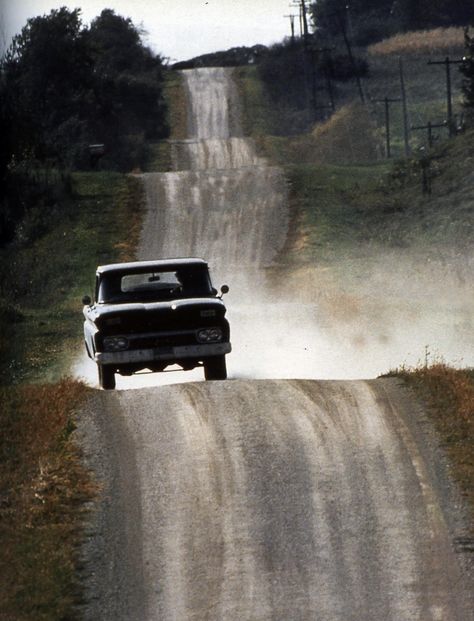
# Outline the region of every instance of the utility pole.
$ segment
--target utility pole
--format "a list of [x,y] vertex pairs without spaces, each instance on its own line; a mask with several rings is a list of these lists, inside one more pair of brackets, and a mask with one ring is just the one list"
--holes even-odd
[[385,97],[384,99],[374,100],[373,99],[374,103],[384,103],[385,117],[386,139],[386,157],[391,159],[391,142],[390,119],[390,103],[400,102],[402,100],[399,98],[391,98]]
[[309,46],[309,34],[307,21],[305,0],[300,0],[293,6],[299,6],[300,12],[300,24],[302,32],[303,42],[303,65],[306,96],[308,104],[308,107],[316,108],[316,88],[314,71],[312,71],[310,66],[312,62],[311,53]]
[[301,2],[300,0],[295,0],[288,6],[293,7],[300,9],[299,10],[299,17],[300,37],[302,38],[304,34],[303,16],[303,12]]
[[[330,106],[324,106],[324,108],[331,108],[334,113],[335,108],[334,91],[333,93],[332,83],[329,66],[331,62],[331,53],[335,48],[315,48],[311,47],[312,51],[322,54],[327,54],[328,61],[325,66],[324,70],[324,74],[326,82],[326,87],[330,103]],[[313,71],[315,71],[315,64],[313,59]]]
[[400,86],[401,88],[401,96],[403,111],[404,138],[405,151],[405,155],[408,157],[410,154],[409,133],[407,101],[406,94],[404,76],[403,62],[401,57],[399,57]]
[[449,136],[451,137],[455,135],[456,131],[453,120],[452,101],[452,96],[451,75],[450,66],[453,64],[461,64],[465,61],[461,60],[451,60],[448,56],[442,61],[428,61],[428,65],[445,65],[446,69],[446,79],[447,101],[447,121]]
[[301,0],[301,8],[302,12],[303,26],[304,37],[307,41],[309,33],[306,8],[305,0]]
[[295,29],[294,22],[296,15],[294,14],[291,14],[283,16],[290,19],[291,33],[291,43],[294,44],[295,42]]
[[421,126],[412,126],[411,129],[414,130],[427,130],[427,135],[429,147],[431,149],[434,141],[432,129],[437,128],[446,128],[448,124],[444,122],[440,124],[434,124],[429,121],[427,125]]
[[353,55],[352,48],[347,32],[345,21],[341,15],[341,11],[338,11],[332,15],[336,17],[339,27],[343,36],[344,41],[353,70],[356,80],[360,98],[362,103],[365,103],[365,97],[363,92],[362,85],[355,60]]
[[295,0],[290,6],[299,7],[300,31],[300,35],[306,42],[308,38],[309,34],[308,22],[307,17],[307,11],[306,7],[305,0]]

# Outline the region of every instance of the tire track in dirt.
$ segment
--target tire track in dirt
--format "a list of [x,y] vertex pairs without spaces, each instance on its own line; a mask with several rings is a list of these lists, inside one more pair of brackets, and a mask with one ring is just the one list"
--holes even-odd
[[[112,574],[95,569],[105,580],[95,597],[101,608],[101,619],[259,619],[294,619],[391,621],[430,620],[466,621],[469,617],[467,594],[450,541],[436,484],[419,452],[407,422],[406,399],[393,380],[343,382],[238,380],[230,382],[205,382],[98,395],[101,416],[90,415],[105,438],[117,424],[121,432],[121,448],[110,455],[117,482],[105,506],[108,527],[118,518],[128,525],[118,550],[116,534],[104,534],[112,540],[103,562],[116,568]],[[141,562],[129,564],[122,551],[135,547],[137,533],[141,533]],[[129,616],[119,614],[137,603],[137,575],[142,575],[142,608]],[[130,489],[130,462],[135,462],[136,481]],[[120,592],[106,581],[116,579],[121,572]]]

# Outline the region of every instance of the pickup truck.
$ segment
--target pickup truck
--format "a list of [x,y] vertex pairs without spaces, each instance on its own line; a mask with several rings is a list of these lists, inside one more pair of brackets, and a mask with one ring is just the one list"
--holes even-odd
[[115,374],[130,375],[146,369],[152,372],[161,372],[171,365],[179,365],[183,371],[200,366],[204,367],[205,380],[224,380],[227,376],[225,355],[231,352],[229,324],[225,317],[226,309],[221,297],[230,290],[226,285],[222,285],[220,295],[212,285],[207,262],[197,258],[181,258],[111,264],[97,267],[94,300],[87,296],[83,297],[84,332],[85,346],[89,357],[97,363],[100,386],[104,389],[115,389]]

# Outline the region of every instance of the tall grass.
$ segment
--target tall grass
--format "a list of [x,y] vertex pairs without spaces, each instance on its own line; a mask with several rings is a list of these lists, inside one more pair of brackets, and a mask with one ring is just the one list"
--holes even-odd
[[448,28],[438,28],[430,30],[414,31],[405,33],[401,33],[369,46],[368,51],[370,56],[379,56],[395,54],[401,55],[406,54],[448,53],[463,47],[464,45],[464,33],[463,28],[450,27]]

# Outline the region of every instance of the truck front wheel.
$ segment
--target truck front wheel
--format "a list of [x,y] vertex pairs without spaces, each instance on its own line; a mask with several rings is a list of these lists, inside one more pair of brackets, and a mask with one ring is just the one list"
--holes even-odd
[[209,358],[204,361],[204,374],[206,380],[224,380],[227,378],[227,374],[225,356],[217,356]]
[[115,379],[115,373],[113,367],[108,366],[99,364],[98,366],[99,382],[100,387],[106,390],[110,390],[115,389],[116,384]]

